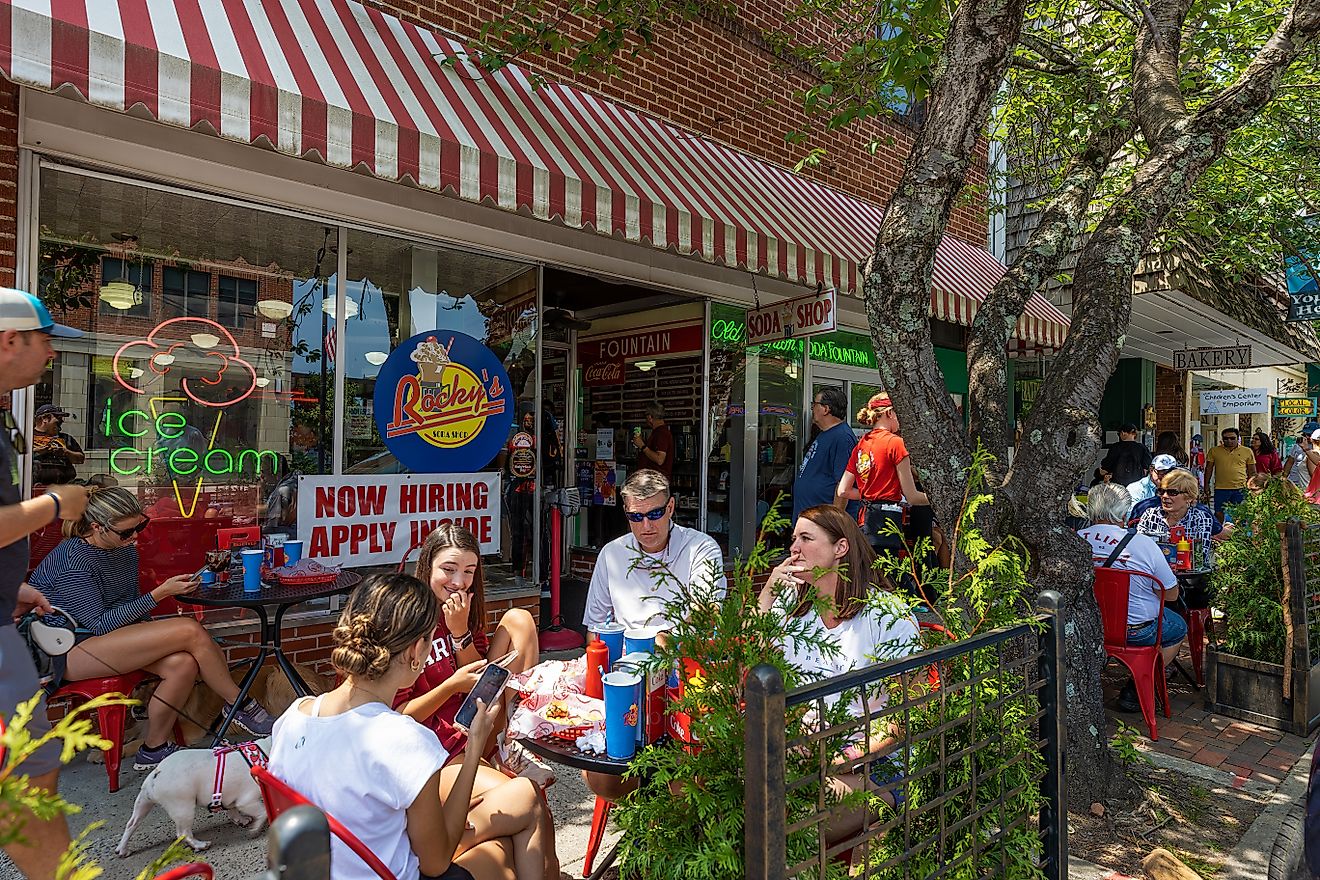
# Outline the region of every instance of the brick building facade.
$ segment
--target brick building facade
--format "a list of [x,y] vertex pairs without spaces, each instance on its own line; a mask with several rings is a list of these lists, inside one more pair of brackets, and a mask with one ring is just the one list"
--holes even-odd
[[[289,90],[288,80],[280,80],[278,94],[271,90],[270,68],[306,60],[291,57],[299,51],[336,51],[313,60],[327,68],[354,53],[369,60],[372,50],[360,41],[316,43],[305,34],[281,35],[280,45],[254,43],[251,30],[236,26],[230,39],[202,48],[206,33],[194,33],[186,48],[174,46],[175,55],[165,60],[166,45],[150,47],[129,27],[120,27],[118,52],[89,65],[87,59],[56,59],[47,67],[53,71],[50,81],[32,80],[30,64],[20,76],[14,58],[5,58],[4,74],[27,85],[0,78],[0,284],[31,285],[41,270],[37,241],[50,236],[48,215],[36,216],[43,194],[32,182],[62,176],[99,182],[109,189],[173,193],[180,201],[224,203],[267,216],[286,216],[305,227],[299,240],[299,272],[292,259],[275,262],[246,260],[254,277],[263,279],[261,297],[290,303],[299,295],[283,287],[272,291],[270,279],[293,278],[292,284],[344,270],[350,283],[367,277],[365,272],[354,275],[357,260],[364,264],[373,247],[380,246],[384,258],[376,262],[394,271],[372,275],[378,301],[389,297],[393,312],[379,311],[384,343],[368,353],[383,355],[412,334],[403,333],[398,311],[406,308],[417,276],[454,257],[454,263],[489,264],[518,261],[535,275],[535,267],[579,270],[650,287],[636,296],[661,294],[672,304],[682,300],[694,309],[700,337],[696,352],[688,352],[693,380],[687,395],[697,422],[685,436],[719,436],[719,430],[701,422],[702,391],[709,391],[710,376],[701,377],[702,356],[710,357],[709,323],[713,300],[745,311],[765,296],[780,298],[803,293],[800,279],[823,273],[816,253],[804,261],[801,251],[816,247],[826,267],[832,258],[836,275],[840,261],[857,261],[858,255],[818,248],[817,232],[831,222],[863,217],[866,223],[878,222],[878,207],[894,194],[913,135],[914,119],[900,115],[864,120],[837,132],[812,131],[810,145],[826,150],[821,162],[804,168],[800,176],[825,186],[790,191],[781,171],[792,168],[807,155],[807,147],[784,138],[790,131],[820,127],[822,120],[805,117],[798,96],[817,80],[800,62],[774,48],[770,35],[784,26],[787,3],[757,3],[728,14],[703,13],[689,21],[659,31],[649,52],[619,54],[617,75],[607,78],[591,77],[575,80],[565,55],[549,59],[519,58],[517,64],[552,80],[573,82],[580,90],[645,115],[641,122],[629,114],[624,124],[642,125],[657,119],[682,131],[679,136],[712,141],[710,151],[732,168],[736,162],[755,167],[748,176],[778,180],[761,193],[739,191],[740,180],[696,181],[699,196],[727,202],[728,214],[703,215],[696,228],[713,216],[734,235],[740,201],[762,200],[751,213],[769,221],[769,230],[736,229],[741,264],[755,268],[754,259],[766,260],[758,282],[724,256],[736,249],[731,241],[722,253],[719,245],[702,250],[695,236],[688,244],[700,257],[688,257],[682,243],[666,252],[642,235],[600,235],[585,222],[543,223],[541,214],[527,215],[528,205],[480,198],[458,190],[467,183],[486,185],[487,165],[479,163],[480,182],[465,180],[451,189],[399,180],[405,174],[381,172],[373,136],[387,127],[386,114],[370,119],[363,114],[363,105],[383,103],[359,96],[299,104],[304,96]],[[167,232],[156,245],[148,316],[102,314],[97,307],[66,316],[105,338],[96,349],[65,352],[90,377],[124,339],[141,335],[168,313],[161,306],[161,267],[199,257],[214,275],[226,266],[241,276],[245,252],[173,251],[169,245],[180,243]],[[375,14],[391,15],[463,41],[475,38],[484,23],[502,10],[495,0],[361,0]],[[984,158],[982,154],[970,173],[965,198],[955,207],[947,238],[954,240],[961,259],[949,262],[975,266],[965,275],[981,285],[996,266],[983,249],[987,231]],[[702,518],[708,514],[705,483],[720,482],[719,490],[731,496],[740,491],[739,481],[750,474],[762,479],[757,463],[763,460],[756,433],[736,426],[726,433],[748,448],[735,450],[731,457],[744,456],[745,467],[732,460],[708,475],[702,467],[689,492],[701,501]],[[131,211],[101,211],[96,203],[85,209],[62,213],[60,219],[76,225],[58,233],[62,241],[85,241],[114,257],[113,232],[134,232]],[[332,614],[322,610],[291,616],[285,647],[295,661],[323,667],[328,656]],[[949,347],[946,373],[956,373],[959,334],[953,322],[967,323],[974,310],[952,304],[973,300],[979,289],[960,290],[952,282],[942,295],[947,314],[936,315],[949,323],[939,328]],[[258,134],[255,120],[270,123],[277,115],[283,125],[291,116],[308,126],[318,119],[329,131],[316,156],[301,140],[285,143],[286,129],[275,126]],[[251,422],[259,426],[261,449],[287,451],[287,415],[268,402]],[[535,584],[489,598],[490,625],[498,613],[511,607],[524,607],[539,617],[539,587]],[[230,643],[226,648],[232,661],[252,656],[253,625],[223,621],[216,631]],[[809,350],[796,365],[785,364],[776,379],[790,382],[804,400],[811,390],[815,367]],[[506,125],[505,135],[527,133],[506,117],[516,117],[516,107],[485,107],[486,118],[465,121],[469,134],[485,126]],[[362,27],[367,13],[352,0],[304,3],[319,14],[338,15],[342,26],[353,15]],[[331,242],[331,230],[358,237],[352,248],[333,249],[324,244],[314,272],[306,265],[318,242]],[[238,327],[237,343],[255,364],[254,354],[271,347],[251,328]],[[369,96],[373,85],[361,71],[335,69],[344,93],[357,88]],[[347,384],[359,382],[357,407],[363,407],[369,395],[367,371],[347,377],[347,367],[340,372],[338,389],[348,394]],[[856,390],[875,382],[874,370],[837,368],[834,372]],[[741,514],[727,506],[720,516],[726,523],[753,522],[758,488],[745,493],[750,509]],[[847,305],[852,312],[839,322],[865,344],[865,321],[855,300]],[[390,150],[416,149],[418,130],[397,124]],[[775,235],[782,266],[785,251],[797,247],[798,266],[775,272],[775,249],[765,241]],[[324,319],[314,300],[309,311],[319,330],[311,335],[317,345],[335,321]],[[654,216],[642,215],[643,227],[690,205],[656,204]],[[640,196],[615,188],[615,217]],[[521,200],[533,171],[519,166],[512,174]],[[105,33],[92,40],[83,30],[83,50],[93,54],[108,43]],[[553,394],[562,402],[575,399],[565,381],[567,362]],[[868,247],[869,229],[847,229],[855,238],[834,240]],[[348,358],[352,334],[366,332],[342,323],[340,344]],[[801,413],[803,400],[790,398],[780,402],[779,412]],[[79,21],[44,22],[47,27],[88,28],[86,15]],[[335,136],[352,141],[339,161],[333,157]],[[339,449],[327,475],[348,473]],[[51,53],[66,52],[78,41],[65,39],[46,47]],[[480,160],[504,167],[511,157],[484,153]],[[347,418],[339,411],[329,431],[346,433]],[[716,448],[703,453],[688,451],[695,471]],[[794,38],[816,41],[829,36],[799,29]],[[167,15],[171,26],[179,27],[181,18],[153,6],[150,15]],[[793,470],[797,460],[774,461],[772,465],[786,472]],[[88,82],[114,63],[121,65],[102,81]],[[229,228],[216,234],[234,234],[234,241],[246,242],[244,231]],[[245,67],[249,79],[234,85],[236,67]],[[343,114],[338,122],[348,133],[325,121],[326,114]],[[293,359],[285,355],[277,366],[288,376]],[[204,226],[207,216],[189,214],[189,222]],[[412,80],[390,84],[403,91],[416,86]],[[392,105],[390,124],[401,122],[399,108]],[[671,159],[659,155],[655,167],[638,172],[640,177]],[[489,292],[499,287],[474,284],[470,290]],[[383,164],[397,169],[398,156],[391,154]],[[613,159],[607,156],[587,172],[598,171]],[[691,169],[668,168],[676,180]],[[453,153],[440,152],[437,165],[451,160]],[[575,167],[580,181],[591,181],[590,175]],[[180,66],[179,51],[195,56]],[[206,313],[209,320],[220,320],[217,308]],[[532,294],[539,310],[544,290]],[[421,288],[426,292],[443,293],[439,285]],[[287,348],[290,337],[282,335],[278,349]],[[796,239],[784,236],[783,229],[802,234]],[[107,101],[106,89],[123,93]],[[92,284],[99,287],[107,280],[97,275]],[[167,106],[166,98],[189,107]],[[333,296],[347,297],[340,284]],[[234,47],[243,52],[241,60],[234,60]],[[529,393],[520,403],[540,400]],[[787,448],[786,436],[772,438]],[[455,111],[460,114],[473,111],[475,105]],[[323,446],[332,443],[329,436],[319,438]],[[587,288],[582,274],[574,281]],[[167,81],[183,69],[179,81]],[[651,135],[637,134],[635,144]],[[622,175],[605,183],[616,186]],[[577,22],[581,34],[587,23]]]

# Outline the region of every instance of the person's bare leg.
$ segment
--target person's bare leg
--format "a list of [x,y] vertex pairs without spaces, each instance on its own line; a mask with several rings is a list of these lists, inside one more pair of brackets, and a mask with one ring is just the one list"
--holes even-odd
[[1165,646],[1161,648],[1162,660],[1166,667],[1176,659],[1185,640],[1170,646]]
[[510,880],[515,877],[514,868],[513,845],[510,840],[503,838],[496,840],[486,841],[464,852],[454,858],[453,863],[467,870],[477,880]]
[[[170,740],[173,728],[180,712],[196,683],[198,668],[191,655],[179,651],[142,668],[161,679],[148,703],[147,710],[148,720],[143,743],[149,748],[155,748]],[[200,719],[189,719],[195,723]]]
[[514,674],[526,671],[539,663],[539,638],[534,618],[526,609],[515,608],[503,613],[491,638],[488,659],[492,661],[499,659],[513,649],[518,649],[518,657],[506,667]]
[[[534,618],[526,609],[513,608],[503,614],[491,638],[487,659],[491,661],[497,660],[515,648],[518,652],[517,658],[506,666],[512,674],[518,674],[532,668],[539,663],[539,638]],[[488,756],[496,754],[499,734],[506,728],[508,711],[499,717],[488,740],[486,750],[482,753]]]
[[[26,842],[22,844],[15,843],[5,847],[5,852],[25,876],[31,880],[54,880],[59,860],[69,846],[70,838],[66,819],[62,814],[48,820],[40,820],[29,814],[21,832]],[[55,770],[31,779],[32,784],[48,791],[56,791],[59,771]]]
[[193,656],[203,681],[219,696],[230,704],[237,696],[239,688],[234,682],[222,652],[198,621],[191,617],[176,617],[133,624],[87,640],[70,652],[66,678],[73,680],[119,675],[140,669],[171,654],[182,652]]
[[469,812],[469,820],[474,827],[473,840],[477,842],[499,838],[510,838],[513,843],[514,871],[518,880],[540,880],[548,875],[557,879],[558,867],[556,862],[553,875],[549,873],[548,847],[553,845],[553,831],[547,836],[541,815],[542,807],[535,785],[525,778],[515,778],[485,792],[480,803]]
[[[542,856],[545,876],[558,880],[559,864],[554,839],[553,820],[540,797],[534,784],[523,778],[511,779],[495,768],[482,764],[478,768],[472,787],[473,799],[481,798],[481,803],[469,813],[469,820],[475,828],[465,836],[459,848],[460,853],[470,846],[497,838],[511,838],[535,828],[537,835],[524,835],[534,842]],[[442,803],[449,795],[460,768],[459,762],[452,762],[441,771],[440,788]],[[521,852],[523,847],[521,843],[514,852]],[[491,818],[490,810],[495,811],[495,818]]]

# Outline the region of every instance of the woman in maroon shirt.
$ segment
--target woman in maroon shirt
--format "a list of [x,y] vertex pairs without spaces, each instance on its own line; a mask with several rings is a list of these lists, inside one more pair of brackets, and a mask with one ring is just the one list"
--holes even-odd
[[1254,435],[1251,443],[1256,463],[1256,471],[1260,474],[1277,475],[1283,472],[1282,462],[1270,437],[1261,431],[1257,431]]
[[[449,522],[436,528],[424,541],[415,572],[416,578],[429,585],[441,603],[441,614],[433,633],[429,654],[415,684],[397,693],[393,707],[434,731],[452,758],[441,774],[442,800],[457,777],[463,751],[469,747],[467,734],[454,724],[455,714],[479,679],[489,658],[498,660],[516,648],[518,656],[503,665],[515,675],[539,663],[538,635],[534,618],[525,609],[513,608],[503,614],[491,638],[486,637],[484,582],[479,543],[470,531]],[[473,784],[473,798],[483,798],[497,787],[510,786],[517,788],[509,802],[501,795],[502,804],[512,803],[519,810],[536,811],[548,832],[547,877],[558,877],[558,861],[553,845],[553,829],[551,815],[529,779],[511,778],[484,760]],[[484,757],[493,758],[498,752],[496,732],[489,741],[478,744]]]
[[[525,609],[513,608],[503,614],[491,638],[485,632],[486,617],[483,574],[479,543],[470,531],[448,522],[435,529],[424,542],[414,575],[429,585],[440,601],[443,610],[433,635],[431,650],[416,684],[396,696],[395,707],[434,730],[451,754],[466,748],[466,735],[452,723],[465,697],[477,683],[488,658],[498,659],[516,649],[519,654],[505,666],[515,675],[539,663],[538,636],[534,619]],[[483,755],[491,754],[496,744],[493,740],[481,745]]]

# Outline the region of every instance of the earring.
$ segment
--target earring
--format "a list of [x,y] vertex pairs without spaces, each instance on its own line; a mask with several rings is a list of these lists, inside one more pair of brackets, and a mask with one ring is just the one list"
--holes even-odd
[[417,661],[413,661],[410,665],[411,671],[416,672],[420,671],[423,665],[423,663],[419,660]]

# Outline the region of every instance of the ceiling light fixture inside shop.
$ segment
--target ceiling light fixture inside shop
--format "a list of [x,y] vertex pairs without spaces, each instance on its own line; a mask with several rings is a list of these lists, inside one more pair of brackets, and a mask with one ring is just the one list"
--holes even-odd
[[116,278],[101,287],[99,291],[99,299],[110,307],[120,310],[127,310],[142,303],[142,295],[137,286],[123,278]]

